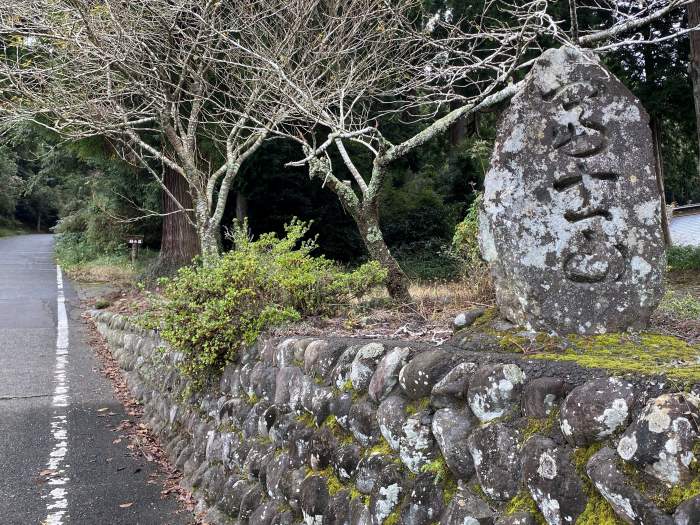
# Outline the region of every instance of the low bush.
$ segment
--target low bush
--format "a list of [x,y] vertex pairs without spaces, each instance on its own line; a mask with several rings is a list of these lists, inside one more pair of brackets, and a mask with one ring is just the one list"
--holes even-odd
[[683,294],[669,290],[664,297],[659,307],[662,312],[668,313],[679,319],[685,319],[700,320],[700,300],[689,293]]
[[182,268],[174,279],[162,279],[164,301],[160,320],[161,336],[184,354],[180,369],[189,378],[194,389],[200,388],[208,378],[234,359],[239,350],[253,343],[263,331],[271,326],[300,319],[305,316],[332,313],[386,280],[386,273],[376,262],[368,263],[351,272],[343,270],[330,260],[312,255],[317,246],[316,239],[304,239],[310,229],[308,224],[296,220],[285,227],[285,235],[280,238],[270,232],[254,241],[248,238],[246,224],[235,226],[231,237],[235,248],[209,264]]
[[483,200],[483,195],[479,193],[468,209],[467,215],[456,227],[452,242],[451,252],[456,259],[460,261],[465,274],[469,274],[474,271],[481,272],[485,266],[481,256],[478,239],[479,227],[479,209]]
[[667,254],[668,266],[671,271],[681,270],[700,270],[700,247],[686,246],[673,246],[668,249]]

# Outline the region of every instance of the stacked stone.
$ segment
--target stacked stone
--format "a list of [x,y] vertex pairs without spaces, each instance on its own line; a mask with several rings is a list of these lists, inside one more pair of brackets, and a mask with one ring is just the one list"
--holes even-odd
[[[693,450],[698,444],[698,398],[689,394],[665,393],[648,400],[646,391],[627,379],[610,377],[590,378],[576,387],[557,377],[534,377],[539,369],[513,356],[511,362],[489,363],[472,353],[450,348],[423,348],[383,342],[303,338],[261,342],[240,355],[239,360],[226,368],[219,382],[183,402],[186,385],[177,371],[178,352],[155,350],[162,345],[156,335],[131,327],[123,317],[105,312],[96,314],[97,324],[126,373],[130,387],[145,406],[150,426],[159,434],[167,452],[200,499],[210,522],[252,524],[409,524],[530,525],[543,518],[549,525],[573,524],[586,513],[589,497],[605,497],[622,523],[685,525],[700,523],[700,497],[681,503],[673,516],[665,513],[627,477],[630,470],[664,486],[682,486],[692,480],[696,460]],[[572,456],[585,450],[596,451],[582,468],[575,468]],[[534,500],[538,512],[514,506],[521,500]]]

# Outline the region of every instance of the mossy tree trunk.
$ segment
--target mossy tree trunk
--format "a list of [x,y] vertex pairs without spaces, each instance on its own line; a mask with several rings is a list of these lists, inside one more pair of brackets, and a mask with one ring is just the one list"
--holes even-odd
[[373,203],[369,206],[360,209],[355,220],[366,248],[371,258],[379,263],[387,272],[387,290],[391,298],[404,304],[412,301],[409,290],[410,283],[405,273],[389,250],[382,233],[379,222],[379,212],[377,204]]

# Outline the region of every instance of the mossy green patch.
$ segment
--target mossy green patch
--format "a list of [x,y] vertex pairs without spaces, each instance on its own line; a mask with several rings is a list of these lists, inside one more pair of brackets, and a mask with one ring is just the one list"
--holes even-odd
[[654,498],[658,506],[667,512],[673,512],[678,505],[691,498],[700,495],[700,477],[697,477],[687,484],[675,486],[662,494],[660,498]]
[[397,525],[399,524],[400,514],[399,509],[397,508],[388,516],[384,519],[383,524],[384,525]]
[[339,443],[343,445],[350,444],[354,443],[354,439],[351,433],[342,428],[338,421],[336,415],[331,415],[324,421],[323,425],[330,429],[330,430]]
[[523,443],[536,434],[540,434],[546,436],[552,432],[559,420],[559,410],[554,408],[546,418],[529,418],[525,427],[522,431]]
[[642,375],[662,375],[680,382],[687,383],[700,381],[700,345],[692,345],[676,337],[649,333],[637,334],[621,334],[617,333],[592,336],[569,336],[563,350],[556,352],[540,352],[528,355],[529,358],[574,362],[583,367],[604,369],[612,373],[634,373]]
[[587,447],[583,447],[575,449],[571,456],[572,463],[584,483],[584,489],[588,498],[587,505],[583,512],[576,520],[575,525],[626,525],[617,516],[608,502],[599,494],[586,474],[586,466],[591,457],[601,449],[603,445],[600,443],[595,443]]
[[316,427],[316,422],[314,418],[311,414],[307,413],[303,413],[303,414],[296,416],[296,420],[304,424],[305,426],[310,427]]
[[529,492],[525,490],[523,490],[507,503],[505,511],[505,515],[511,515],[520,512],[528,512],[533,515],[538,525],[546,525],[546,521],[538,508],[536,503]]
[[421,399],[410,402],[406,407],[405,412],[408,416],[410,416],[427,409],[430,405],[430,399],[426,397]]
[[586,507],[583,513],[576,520],[575,525],[625,525],[625,522],[620,519],[606,500],[601,496],[591,487],[587,491],[588,495],[588,499]]
[[333,496],[342,490],[347,488],[345,484],[340,480],[338,479],[331,466],[323,470],[315,471],[309,467],[307,471],[306,477],[319,476],[325,479],[328,489],[329,495]]
[[[380,437],[378,442],[373,446],[365,451],[365,458],[373,455],[395,456],[395,453],[387,441],[382,437]],[[399,462],[398,458],[392,458],[397,460]]]

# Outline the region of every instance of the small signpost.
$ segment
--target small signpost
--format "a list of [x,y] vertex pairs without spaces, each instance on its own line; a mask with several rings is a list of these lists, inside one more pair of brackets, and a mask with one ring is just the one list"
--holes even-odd
[[128,238],[128,243],[131,247],[131,258],[132,264],[135,264],[136,260],[138,256],[139,247],[143,244],[144,236],[142,235],[130,235]]

